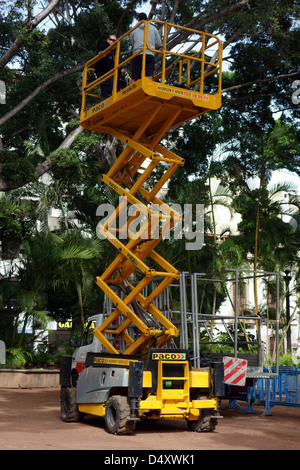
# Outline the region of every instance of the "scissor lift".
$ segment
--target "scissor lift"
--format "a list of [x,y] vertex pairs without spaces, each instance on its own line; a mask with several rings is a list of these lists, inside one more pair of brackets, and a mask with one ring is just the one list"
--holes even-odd
[[[85,129],[95,132],[110,134],[124,143],[123,151],[102,179],[119,197],[119,204],[111,215],[98,225],[99,233],[116,247],[117,256],[96,282],[108,297],[114,306],[108,317],[94,329],[94,334],[104,348],[104,352],[88,354],[84,370],[80,373],[77,384],[75,362],[70,369],[74,372],[71,382],[77,386],[77,401],[79,412],[105,416],[108,432],[120,433],[131,428],[124,423],[145,418],[186,418],[193,430],[213,430],[218,412],[218,404],[215,380],[217,375],[211,370],[192,370],[188,350],[171,350],[166,343],[179,335],[179,329],[157,308],[155,300],[181,274],[155,250],[157,246],[181,218],[181,214],[173,210],[159,197],[159,193],[177,169],[184,164],[184,160],[160,143],[169,130],[221,106],[221,67],[222,43],[213,35],[159,21],[150,21],[163,33],[162,49],[153,51],[156,55],[157,72],[152,80],[145,76],[145,56],[148,45],[148,30],[150,22],[144,22],[144,47],[133,55],[127,56],[129,34],[143,23],[138,24],[99,55],[88,62],[84,70],[81,124]],[[119,90],[117,84],[118,71],[125,67],[130,68],[130,62],[137,54],[143,54],[143,61],[141,79]],[[115,51],[115,68],[95,81],[94,64],[111,51]],[[63,419],[68,420],[71,398],[66,389],[70,384],[68,373],[62,378],[64,399],[62,399]],[[111,76],[115,79],[111,97],[101,100],[101,83]],[[184,47],[167,47],[168,32],[174,40],[180,34],[185,37]],[[128,206],[137,212],[127,218]],[[127,400],[130,405],[130,412],[125,410]],[[156,286],[151,290],[146,288],[151,284]],[[118,346],[121,342],[124,346],[121,351]],[[156,182],[151,185],[155,173]]]
[[[180,219],[181,215],[173,211],[157,196],[159,192],[178,168],[184,165],[184,160],[159,143],[169,130],[221,106],[221,70],[222,44],[218,38],[209,34],[159,21],[145,21],[138,24],[107,49],[87,63],[83,76],[83,95],[81,115],[81,126],[91,131],[109,134],[122,141],[127,146],[102,180],[119,195],[124,197],[114,213],[98,231],[118,249],[118,255],[96,282],[117,307],[101,327],[95,330],[95,335],[109,352],[118,353],[111,342],[107,340],[105,334],[112,334],[124,340],[127,346],[123,352],[127,354],[144,353],[155,342],[156,347],[161,347],[173,337],[178,335],[178,330],[153,304],[154,299],[175,279],[179,279],[179,272],[155,251],[157,245]],[[145,56],[150,23],[161,29],[163,40],[161,50],[152,50],[156,55],[158,72],[152,81],[145,76]],[[118,91],[117,86],[118,71],[129,66],[132,58],[143,52],[143,63],[141,79]],[[133,56],[123,58],[121,50],[132,31],[144,23],[144,47]],[[128,208],[128,204],[133,205],[146,216],[138,234],[131,234],[130,226],[135,217],[129,218],[124,225],[114,229]],[[115,68],[103,76],[95,80],[92,72],[94,64],[113,50],[115,54]],[[169,30],[174,38],[179,32],[186,37],[184,49],[168,50],[167,39]],[[111,76],[115,77],[112,96],[102,101],[98,91],[101,83]],[[165,171],[153,188],[149,188],[149,178],[160,165]],[[155,290],[145,298],[141,292],[156,277],[162,278]],[[161,324],[160,328],[147,325],[142,319],[144,311]],[[128,329],[133,323],[142,334],[137,338],[131,338]],[[111,286],[120,286],[128,293],[123,301]],[[154,269],[146,264],[146,259],[151,259],[158,268]],[[139,280],[137,286],[131,283],[133,272]],[[119,324],[118,328],[110,328],[117,319]],[[129,307],[134,303],[134,309]]]

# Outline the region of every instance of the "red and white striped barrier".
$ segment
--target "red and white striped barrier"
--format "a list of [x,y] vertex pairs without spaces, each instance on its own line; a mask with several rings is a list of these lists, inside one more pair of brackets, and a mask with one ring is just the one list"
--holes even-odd
[[244,386],[246,381],[247,364],[247,360],[225,356],[223,357],[224,369],[224,380],[226,384],[231,385]]

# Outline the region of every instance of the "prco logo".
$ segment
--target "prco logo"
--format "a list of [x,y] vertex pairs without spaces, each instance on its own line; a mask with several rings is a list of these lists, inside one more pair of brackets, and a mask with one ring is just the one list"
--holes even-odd
[[186,354],[184,353],[167,353],[155,352],[157,353],[152,353],[152,359],[155,360],[185,360],[186,358]]

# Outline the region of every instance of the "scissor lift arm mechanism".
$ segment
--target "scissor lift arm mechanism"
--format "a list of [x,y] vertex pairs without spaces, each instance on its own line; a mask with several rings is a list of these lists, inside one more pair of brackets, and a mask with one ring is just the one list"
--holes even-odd
[[[99,232],[115,246],[118,252],[116,258],[96,282],[111,300],[115,307],[112,313],[94,333],[107,351],[114,354],[119,353],[107,336],[125,340],[124,354],[146,353],[150,346],[161,347],[172,338],[178,336],[179,330],[154,306],[154,301],[173,280],[179,278],[180,274],[171,264],[155,251],[157,245],[181,219],[181,215],[165,204],[157,195],[179,167],[184,165],[184,160],[159,144],[163,137],[171,129],[206,112],[218,108],[221,103],[221,64],[222,46],[218,38],[209,34],[159,21],[151,21],[156,26],[163,29],[163,45],[161,50],[155,50],[160,70],[153,81],[144,75],[145,58],[141,79],[122,90],[117,90],[117,71],[129,65],[132,57],[122,60],[121,45],[131,31],[125,34],[99,56],[88,62],[84,71],[81,125],[89,130],[113,135],[124,143],[125,147],[118,159],[103,178],[104,182],[120,196],[124,196],[113,215],[103,225],[99,224]],[[96,61],[111,50],[115,51],[115,68],[104,76],[89,83],[88,76]],[[95,89],[110,75],[115,77],[112,97],[89,106],[89,99],[97,100]],[[122,225],[122,216],[127,209],[127,204],[133,205],[146,218],[137,234],[132,234],[130,228],[136,217],[132,216]],[[167,33],[171,28],[187,37],[185,47],[180,53],[167,50]],[[159,167],[166,170],[151,190],[149,179]],[[161,279],[155,289],[147,296],[142,294],[153,279]],[[145,31],[143,49],[136,54],[146,52],[149,22],[144,22]],[[123,300],[112,286],[120,286],[126,294]],[[141,333],[133,338],[128,332],[133,325]],[[197,51],[189,52],[193,43]],[[131,282],[134,273],[138,283]]]

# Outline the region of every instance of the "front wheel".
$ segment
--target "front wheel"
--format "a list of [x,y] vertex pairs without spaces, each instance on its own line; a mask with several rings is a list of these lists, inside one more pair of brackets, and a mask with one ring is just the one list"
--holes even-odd
[[76,422],[81,421],[83,417],[82,413],[79,412],[78,407],[76,401],[76,387],[61,387],[61,417],[64,422]]
[[130,420],[130,408],[127,396],[116,395],[109,398],[106,405],[105,410],[105,425],[108,432],[112,434],[132,434],[135,429],[135,421]]
[[210,432],[214,431],[217,423],[217,419],[213,417],[213,411],[208,409],[209,410],[201,410],[200,418],[197,420],[187,420],[188,426],[192,431],[199,432]]

